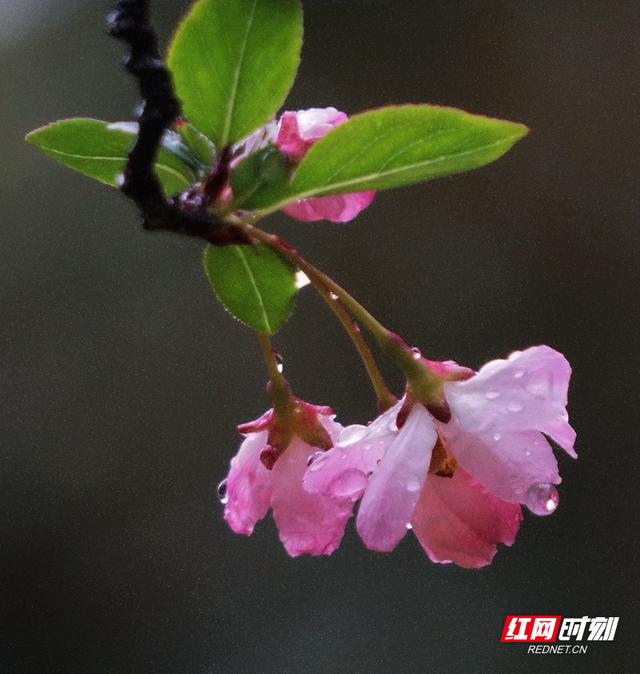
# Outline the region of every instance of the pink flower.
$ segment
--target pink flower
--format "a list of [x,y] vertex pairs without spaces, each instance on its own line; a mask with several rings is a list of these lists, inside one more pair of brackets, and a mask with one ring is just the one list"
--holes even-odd
[[348,474],[353,483],[360,477],[360,488],[351,495],[352,501],[362,497],[357,519],[357,530],[369,549],[391,551],[411,527],[428,555],[435,562],[452,562],[465,567],[477,568],[491,563],[498,543],[512,545],[521,520],[520,503],[537,514],[551,514],[559,502],[554,485],[560,483],[556,460],[543,432],[574,456],[575,431],[569,426],[565,407],[571,367],[561,354],[545,346],[538,346],[486,364],[479,372],[463,381],[447,381],[442,387],[452,418],[447,424],[436,420],[421,404],[413,405],[400,431],[393,424],[404,403],[399,403],[367,427],[357,427],[359,436],[352,444],[353,427],[346,427],[333,448],[312,464],[305,475],[305,487],[309,492],[335,496],[335,488]]
[[[332,107],[323,109],[315,108],[305,110],[284,112],[280,120],[276,141],[277,146],[295,165],[299,163],[313,144],[337,126],[348,120],[347,115]],[[325,196],[301,200],[293,203],[283,209],[285,213],[299,220],[307,222],[323,220],[340,223],[348,222],[357,216],[362,210],[370,205],[375,195],[374,191],[368,191],[349,194]]]
[[[272,121],[257,130],[235,146],[231,169],[247,156],[271,144],[275,144],[282,153],[296,166],[300,163],[312,145],[336,127],[347,121],[349,116],[333,107],[284,112],[277,123]],[[292,217],[305,222],[324,220],[339,223],[347,222],[355,218],[358,214],[372,203],[375,195],[374,190],[349,194],[324,196],[300,200],[286,206],[283,211]],[[226,202],[231,200],[231,189],[227,186],[225,194]]]
[[321,434],[326,433],[333,441],[339,434],[343,427],[334,420],[331,410],[302,403],[303,414],[308,416],[305,422],[310,435],[305,440],[297,433],[287,440],[286,449],[275,452],[271,443],[274,432],[280,432],[272,409],[256,421],[239,427],[246,436],[236,456],[232,460],[228,476],[220,485],[219,492],[225,507],[224,517],[230,527],[237,534],[251,535],[255,525],[272,509],[281,541],[289,554],[294,557],[304,554],[318,555],[331,554],[341,541],[346,523],[352,513],[352,502],[348,499],[333,499],[321,494],[312,494],[304,490],[302,480],[311,456],[319,449],[308,441],[319,434],[314,422],[321,426]]

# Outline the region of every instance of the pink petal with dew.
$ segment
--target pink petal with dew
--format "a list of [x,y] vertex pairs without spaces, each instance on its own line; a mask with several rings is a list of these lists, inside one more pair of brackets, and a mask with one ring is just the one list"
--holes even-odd
[[352,512],[352,502],[348,499],[333,499],[317,494],[311,494],[304,490],[302,481],[309,458],[317,450],[299,439],[295,438],[285,452],[278,460],[273,469],[274,481],[271,503],[274,519],[279,530],[280,539],[290,556],[295,557],[303,554],[320,555],[329,555],[337,548],[342,538],[346,524]]
[[423,406],[417,404],[410,413],[404,425],[387,449],[384,457],[370,479],[361,503],[357,518],[357,529],[366,546],[370,549],[384,552],[393,550],[406,533],[428,471],[433,447],[437,439],[437,435],[432,418]]
[[363,210],[371,204],[375,196],[375,192],[367,191],[341,195],[333,195],[300,200],[288,205],[282,209],[289,216],[304,222],[313,222],[321,220],[326,220],[336,223],[344,223],[353,219]]
[[412,518],[413,531],[432,562],[452,563],[465,568],[480,568],[492,562],[499,542],[508,546],[513,544],[522,519],[520,506],[502,501],[484,489],[462,470],[458,469],[451,478],[429,475]]
[[376,468],[390,443],[397,434],[395,420],[402,404],[398,403],[374,420],[369,426],[353,425],[344,428],[338,437],[333,448],[326,452],[317,452],[304,476],[304,488],[311,493],[319,493],[330,497],[349,498],[353,503],[361,497],[367,484],[369,476]]
[[256,433],[250,433],[243,441],[237,454],[231,461],[231,467],[226,481],[225,506],[224,517],[230,527],[235,533],[247,535],[252,534],[256,522],[264,518],[269,509],[273,484],[273,473],[266,469],[260,460],[260,453],[265,446],[267,439],[267,431]]
[[535,431],[516,433],[467,433],[451,424],[441,426],[448,448],[462,467],[466,471],[485,488],[500,499],[513,503],[526,503],[532,495],[528,492],[540,485],[555,485],[561,482],[555,457],[551,448],[543,435]]
[[318,415],[318,419],[319,421],[327,432],[334,443],[337,441],[344,429],[341,423],[335,421],[335,415],[330,407],[314,406]]
[[575,433],[569,424],[566,410],[568,386],[571,373],[570,365],[562,354],[546,346],[536,346],[510,355],[508,359],[490,361],[477,374],[466,381],[445,383],[444,388],[445,396],[451,409],[454,423],[466,432],[489,437],[498,434],[533,431],[546,433],[565,449],[571,456],[576,457],[574,449]]

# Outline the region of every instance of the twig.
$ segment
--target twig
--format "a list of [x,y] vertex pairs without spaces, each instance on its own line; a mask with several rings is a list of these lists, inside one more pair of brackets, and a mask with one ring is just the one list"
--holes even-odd
[[130,53],[125,62],[126,69],[137,79],[143,104],[138,120],[139,126],[138,138],[130,152],[122,180],[121,191],[136,203],[143,217],[143,227],[148,230],[164,230],[199,238],[216,245],[224,245],[234,243],[249,243],[249,239],[242,229],[232,224],[222,222],[208,211],[209,199],[206,193],[194,189],[166,200],[153,166],[164,133],[176,120],[180,113],[180,105],[175,95],[170,75],[159,54],[157,36],[149,21],[150,0],[118,0],[108,20],[111,35],[126,42],[130,48]]

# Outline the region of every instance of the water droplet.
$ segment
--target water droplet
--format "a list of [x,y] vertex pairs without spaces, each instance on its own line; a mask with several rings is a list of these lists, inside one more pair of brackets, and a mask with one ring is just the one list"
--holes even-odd
[[411,492],[415,492],[419,490],[421,486],[421,482],[416,478],[411,478],[408,482],[406,486],[407,491]]
[[411,523],[408,523],[405,525],[407,530],[412,530],[412,528],[413,528]]
[[387,427],[389,432],[396,432],[398,429],[396,421],[397,417],[395,415],[393,416],[392,416],[389,422]]
[[118,174],[115,181],[117,189],[121,189],[124,185],[125,183],[125,179],[124,174],[120,173],[121,174]]
[[331,292],[330,295],[331,299],[335,301],[339,300],[338,299],[338,295],[334,294],[336,293]]
[[514,371],[514,377],[515,379],[519,379],[523,377],[525,373],[525,371],[521,369]]
[[496,441],[500,441],[502,439],[502,435],[500,433],[496,433],[493,435],[493,439]]
[[524,503],[529,510],[533,513],[540,516],[544,516],[552,514],[557,508],[559,504],[559,496],[556,488],[553,484],[536,483],[528,489],[524,497]]
[[524,409],[524,406],[519,402],[514,400],[510,402],[509,403],[507,407],[508,411],[511,412],[515,413],[520,412]]
[[295,285],[298,290],[310,284],[310,280],[305,273],[301,271],[297,271],[295,277]]
[[542,375],[526,383],[525,387],[528,392],[537,397],[543,398],[549,395],[552,385],[552,383],[549,377],[550,376]]
[[336,476],[328,486],[328,490],[334,497],[341,498],[359,498],[367,484],[367,477],[361,471],[354,469],[350,469]]
[[531,455],[531,451],[530,450],[526,450],[525,452],[525,456],[527,456],[527,457]]
[[369,434],[369,430],[366,426],[355,424],[345,428],[340,435],[337,444],[343,447],[352,445],[364,439]]
[[284,360],[281,354],[277,352],[274,351],[274,356],[276,363],[276,367],[279,373],[282,373],[284,369]]
[[224,479],[218,484],[217,489],[217,493],[219,501],[222,505],[226,505],[228,501],[227,484],[227,479]]
[[410,349],[410,350],[414,359],[419,360],[422,356],[421,352],[418,348],[414,347]]
[[487,391],[485,394],[486,398],[490,400],[493,400],[499,397],[500,393],[496,391]]

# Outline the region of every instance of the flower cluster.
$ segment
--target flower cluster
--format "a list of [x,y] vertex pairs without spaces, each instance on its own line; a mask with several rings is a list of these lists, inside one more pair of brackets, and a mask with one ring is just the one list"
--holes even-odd
[[[574,458],[575,433],[569,424],[566,409],[570,367],[563,355],[544,345],[512,354],[507,359],[490,361],[476,373],[452,362],[436,363],[420,358],[420,365],[441,380],[446,416],[435,414],[411,392],[367,425],[340,426],[329,409],[302,405],[308,421],[298,427],[274,463],[263,459],[277,417],[272,410],[257,422],[239,428],[246,435],[222,488],[226,522],[236,533],[251,534],[257,521],[263,518],[271,508],[285,548],[291,556],[331,554],[338,546],[356,502],[360,502],[356,520],[357,531],[368,549],[389,553],[411,529],[431,560],[475,569],[491,563],[498,543],[512,545],[522,520],[521,504],[537,515],[550,515],[558,506],[557,484],[561,483],[557,463],[547,436]],[[331,449],[320,448],[304,432],[319,423],[331,439]]]
[[[390,552],[411,529],[431,560],[478,568],[491,562],[499,543],[511,546],[521,523],[521,505],[542,516],[557,508],[560,478],[551,442],[574,457],[575,434],[568,422],[566,407],[570,367],[561,354],[543,345],[488,363],[477,372],[454,363],[429,361],[381,323],[349,293],[279,237],[257,224],[279,210],[301,221],[349,222],[372,203],[376,193],[479,168],[498,159],[529,132],[523,124],[475,115],[453,108],[419,104],[385,106],[352,117],[332,107],[277,113],[296,77],[303,34],[301,1],[279,2],[275,13],[272,0],[197,0],[173,37],[166,66],[160,58],[146,0],[120,0],[109,19],[110,33],[130,47],[125,67],[137,80],[143,99],[135,124],[80,118],[60,120],[29,133],[26,140],[63,165],[122,191],[138,206],[146,231],[168,231],[208,242],[203,265],[215,295],[225,309],[256,334],[269,375],[268,391],[273,405],[261,418],[238,427],[245,438],[219,491],[230,529],[248,536],[271,509],[284,546],[291,556],[331,554],[337,547],[357,503],[356,527],[365,545],[374,551]],[[333,313],[356,348],[376,396],[380,415],[367,425],[341,426],[330,408],[314,406],[295,397],[280,369],[270,340],[291,314],[302,282],[310,284]],[[401,401],[389,390],[368,341],[369,337],[403,373],[407,384]]]

